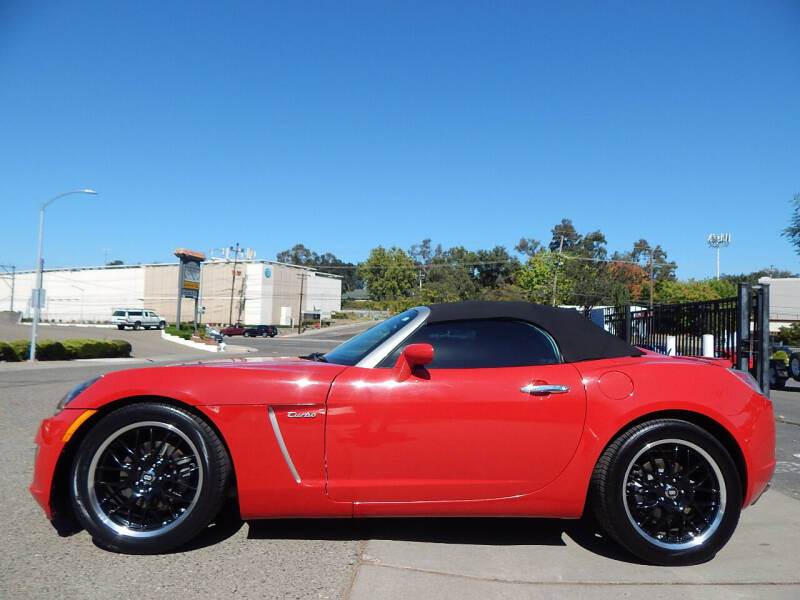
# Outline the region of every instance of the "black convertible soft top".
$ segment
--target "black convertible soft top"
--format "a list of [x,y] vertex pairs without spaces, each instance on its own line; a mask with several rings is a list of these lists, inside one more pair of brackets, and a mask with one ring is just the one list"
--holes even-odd
[[607,332],[574,309],[564,309],[524,302],[478,301],[457,302],[427,305],[431,311],[426,323],[434,323],[463,320],[488,319],[505,319],[529,322],[541,328],[554,338],[566,362],[570,362],[643,355],[642,351],[632,346],[621,339]]

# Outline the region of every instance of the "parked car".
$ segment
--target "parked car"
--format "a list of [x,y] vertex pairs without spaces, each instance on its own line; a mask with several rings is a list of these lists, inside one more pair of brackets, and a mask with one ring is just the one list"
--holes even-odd
[[259,336],[264,337],[274,337],[279,333],[276,327],[272,325],[257,325],[257,326],[245,329],[242,334],[245,337],[255,337]]
[[748,373],[734,371],[726,360],[666,356],[638,349],[607,333],[575,311],[525,303],[463,302],[416,307],[384,321],[330,351],[297,358],[242,359],[121,371],[83,382],[62,399],[54,416],[44,420],[36,437],[38,451],[31,491],[50,519],[76,518],[100,546],[117,552],[156,553],[175,549],[203,531],[229,496],[236,495],[241,518],[413,516],[511,516],[579,518],[588,506],[607,535],[644,561],[664,565],[695,564],[711,559],[733,535],[741,509],[754,503],[765,489],[775,466],[775,433],[772,406]]
[[112,314],[111,323],[115,325],[121,330],[130,327],[135,330],[142,328],[147,329],[153,328],[164,329],[166,326],[166,321],[152,311],[147,309],[115,309]]
[[243,335],[246,328],[241,324],[237,324],[221,329],[219,333],[223,336]]

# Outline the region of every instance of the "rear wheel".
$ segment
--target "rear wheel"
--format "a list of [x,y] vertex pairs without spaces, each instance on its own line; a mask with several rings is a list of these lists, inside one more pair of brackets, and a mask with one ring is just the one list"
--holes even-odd
[[133,329],[136,330],[140,329],[141,327],[141,322],[137,321],[138,322],[135,322]]
[[71,483],[72,501],[78,519],[99,545],[113,551],[137,554],[164,552],[183,544],[203,530],[218,512],[223,502],[230,470],[229,458],[219,438],[203,420],[179,408],[161,404],[134,404],[116,410],[99,421],[80,444],[72,466]]
[[591,482],[591,502],[599,523],[611,537],[638,557],[648,562],[663,565],[697,564],[711,559],[729,540],[738,522],[742,500],[741,483],[734,463],[727,451],[713,436],[694,424],[677,420],[656,420],[632,427],[610,444],[596,465]]

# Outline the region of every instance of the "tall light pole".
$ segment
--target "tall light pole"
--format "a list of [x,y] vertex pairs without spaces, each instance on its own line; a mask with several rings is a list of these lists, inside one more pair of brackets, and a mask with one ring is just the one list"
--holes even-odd
[[728,247],[731,240],[731,234],[716,234],[712,233],[708,235],[707,242],[708,246],[716,249],[716,279],[719,280],[720,272],[719,251],[721,247]]
[[36,344],[38,324],[40,319],[40,315],[42,300],[42,284],[43,272],[42,251],[44,208],[59,198],[72,194],[80,193],[91,194],[97,194],[96,191],[89,189],[80,189],[66,192],[59,194],[40,204],[40,218],[37,257],[37,264],[36,287],[33,291],[34,313],[31,335],[31,340],[29,354],[29,360],[36,360]]

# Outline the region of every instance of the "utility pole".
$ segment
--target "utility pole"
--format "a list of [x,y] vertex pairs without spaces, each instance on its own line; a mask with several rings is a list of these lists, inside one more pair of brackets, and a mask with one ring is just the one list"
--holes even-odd
[[649,285],[650,291],[649,304],[649,308],[651,312],[653,308],[654,294],[654,252],[652,248],[650,248],[649,259]]
[[235,287],[236,271],[238,256],[240,250],[238,242],[237,242],[234,249],[232,246],[231,249],[234,253],[234,262],[232,274],[232,280],[230,300],[229,323],[230,326],[233,326],[232,318],[233,310],[234,288]]
[[301,281],[300,294],[299,310],[298,315],[298,336],[301,332],[302,320],[303,311],[302,308],[303,304],[302,304],[304,289],[304,282],[307,275],[306,273],[297,274],[299,275]]
[[552,296],[552,306],[556,306],[556,291],[557,285],[558,269],[560,265],[561,258],[561,254],[563,247],[564,237],[562,234],[560,241],[557,262],[555,268],[553,287]]

